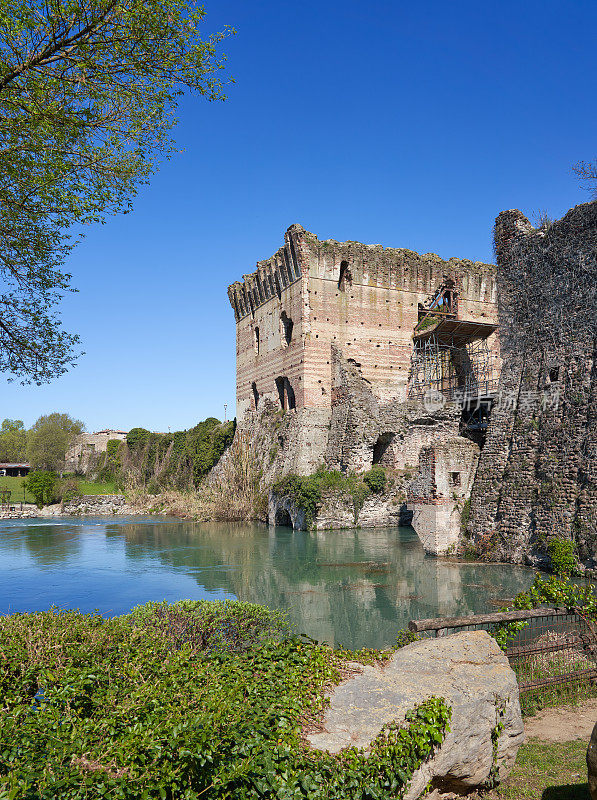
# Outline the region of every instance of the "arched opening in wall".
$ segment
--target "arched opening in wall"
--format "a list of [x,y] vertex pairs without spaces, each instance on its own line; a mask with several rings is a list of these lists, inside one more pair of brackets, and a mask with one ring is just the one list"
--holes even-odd
[[286,376],[281,376],[275,379],[276,388],[277,390],[281,409],[286,410],[286,409],[291,410],[296,408],[295,394],[291,384]]
[[392,433],[385,433],[380,435],[373,449],[373,457],[372,464],[375,465],[377,464],[391,466],[393,465],[393,457],[392,444],[396,434]]
[[343,260],[340,265],[340,271],[338,283],[338,287],[340,291],[344,291],[347,283],[350,287],[352,284],[352,276],[350,271],[349,266],[347,261]]
[[283,411],[286,407],[285,386],[285,377],[277,377],[275,380],[276,387],[280,404],[280,407]]
[[294,391],[288,379],[285,377],[285,387],[287,402],[287,409],[296,409],[296,404]]
[[277,509],[275,516],[275,526],[285,526],[292,527],[292,521],[290,515],[288,511],[284,509]]
[[254,344],[255,354],[258,355],[260,351],[260,334],[259,327],[255,327],[254,330]]
[[287,315],[285,311],[282,311],[280,318],[280,332],[282,344],[285,348],[289,345],[292,339],[293,325],[293,320],[289,317]]
[[259,402],[259,393],[255,382],[253,382],[251,386],[253,397],[254,406],[255,410],[257,410]]

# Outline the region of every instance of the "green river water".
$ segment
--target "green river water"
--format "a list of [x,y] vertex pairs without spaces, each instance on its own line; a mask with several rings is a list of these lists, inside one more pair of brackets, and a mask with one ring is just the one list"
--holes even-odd
[[53,605],[112,615],[126,613],[132,606],[152,600],[237,598],[285,610],[298,630],[318,639],[350,647],[382,647],[392,644],[397,633],[410,619],[494,611],[507,599],[531,586],[534,570],[508,565],[461,563],[426,556],[413,529],[407,528],[309,533],[249,524],[203,524],[167,519],[128,518],[0,520],[0,613],[43,610]]

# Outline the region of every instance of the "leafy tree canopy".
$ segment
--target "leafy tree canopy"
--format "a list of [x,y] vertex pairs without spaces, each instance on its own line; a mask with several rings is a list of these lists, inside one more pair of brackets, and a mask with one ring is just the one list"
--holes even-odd
[[55,472],[42,470],[31,472],[27,480],[23,481],[24,486],[34,497],[36,503],[40,508],[55,501],[55,497],[57,485],[57,476]]
[[140,185],[146,182],[160,160],[173,154],[172,130],[179,94],[187,88],[210,100],[224,98],[218,74],[223,65],[216,48],[228,31],[203,38],[200,33],[205,11],[188,0],[0,0],[0,234],[3,244],[0,254],[0,369],[27,382],[43,383],[64,372],[75,361],[78,339],[62,329],[54,307],[70,286],[70,275],[63,271],[64,261],[74,242],[67,230],[73,226],[104,220],[107,214],[130,211],[131,201]]
[[17,462],[24,461],[26,457],[27,431],[25,430],[23,420],[4,419],[0,429],[0,462]]
[[27,453],[28,459],[34,469],[49,471],[60,471],[63,467],[66,453],[76,436],[84,430],[84,424],[79,420],[75,420],[68,415],[55,412],[51,414],[42,416],[35,422],[29,432],[27,446]]

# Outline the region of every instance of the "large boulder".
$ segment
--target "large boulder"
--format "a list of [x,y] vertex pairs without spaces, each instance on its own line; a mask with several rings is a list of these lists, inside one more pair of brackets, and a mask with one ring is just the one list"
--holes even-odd
[[587,752],[588,782],[590,792],[592,800],[597,800],[597,722],[593,729]]
[[336,753],[349,746],[367,748],[386,723],[403,721],[407,711],[432,696],[443,697],[452,710],[451,729],[435,755],[414,774],[404,800],[416,800],[428,785],[438,790],[465,794],[495,781],[502,780],[509,774],[524,736],[516,677],[503,653],[493,638],[484,631],[472,631],[416,642],[397,651],[383,668],[364,666],[360,672],[334,689],[320,730],[307,736],[313,748]]

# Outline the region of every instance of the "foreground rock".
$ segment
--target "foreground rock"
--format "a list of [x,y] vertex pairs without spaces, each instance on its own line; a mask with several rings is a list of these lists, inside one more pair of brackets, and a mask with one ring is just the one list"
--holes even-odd
[[592,800],[597,800],[597,722],[593,728],[593,729],[587,752],[588,784]]
[[366,748],[387,722],[403,720],[407,711],[432,696],[443,697],[452,709],[451,730],[433,758],[416,772],[405,795],[405,800],[416,800],[430,783],[433,788],[465,794],[496,780],[502,780],[509,774],[524,736],[516,678],[505,656],[496,643],[485,631],[474,631],[414,643],[396,652],[384,668],[365,666],[360,673],[337,687],[333,692],[320,732],[310,734],[307,738],[314,748],[335,753],[349,746]]

